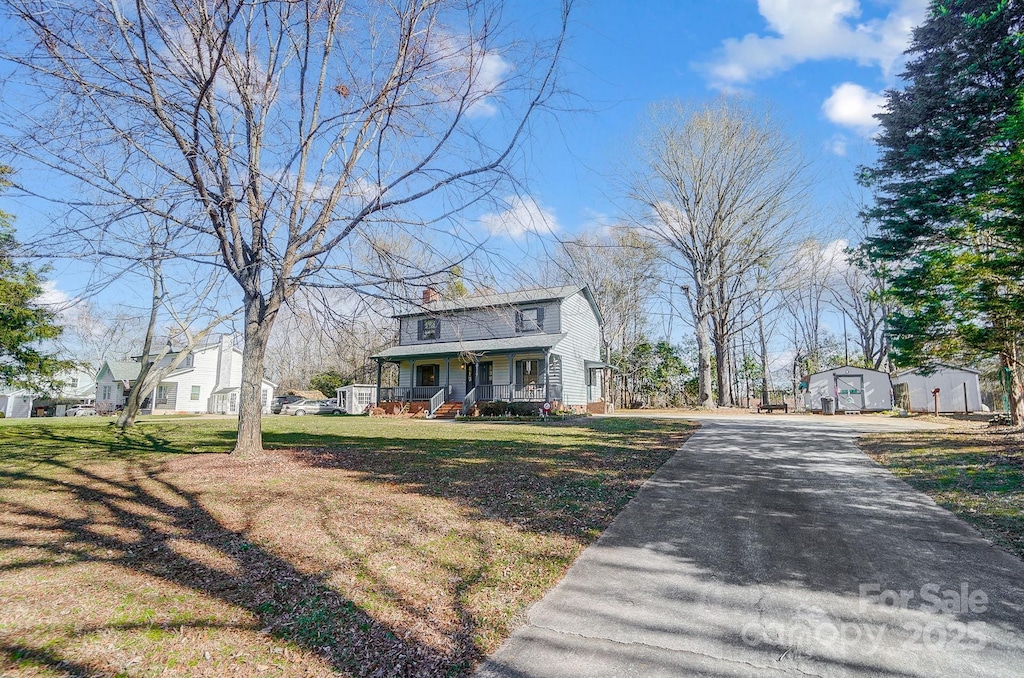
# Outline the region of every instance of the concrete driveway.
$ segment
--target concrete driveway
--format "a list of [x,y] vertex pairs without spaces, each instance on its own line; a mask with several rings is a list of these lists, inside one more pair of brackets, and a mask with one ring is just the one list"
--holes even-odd
[[478,671],[484,677],[611,676],[1024,676],[1024,562],[984,540],[977,532],[869,460],[852,442],[859,432],[913,426],[912,422],[866,417],[707,417],[702,427],[644,487],[597,543],[587,549],[560,584],[529,611],[527,624],[515,632]]

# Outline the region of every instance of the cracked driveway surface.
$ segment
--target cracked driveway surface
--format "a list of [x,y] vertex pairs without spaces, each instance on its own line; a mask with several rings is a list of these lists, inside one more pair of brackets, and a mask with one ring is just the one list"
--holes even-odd
[[851,417],[780,417],[706,417],[701,428],[647,483],[596,544],[586,550],[555,589],[529,610],[527,621],[480,667],[479,677],[620,676],[1024,676],[1024,564],[878,466],[854,446],[859,432],[912,426],[906,421]]

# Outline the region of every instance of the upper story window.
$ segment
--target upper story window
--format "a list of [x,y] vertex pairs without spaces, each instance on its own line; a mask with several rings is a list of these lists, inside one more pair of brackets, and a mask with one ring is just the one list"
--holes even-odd
[[189,353],[182,362],[180,367],[188,368],[193,367],[194,363],[194,359],[193,354]]
[[426,318],[418,320],[418,330],[417,335],[419,340],[437,340],[440,336],[440,321],[436,318]]
[[516,311],[516,331],[520,333],[537,332],[543,330],[543,316],[544,318],[543,308],[526,308]]

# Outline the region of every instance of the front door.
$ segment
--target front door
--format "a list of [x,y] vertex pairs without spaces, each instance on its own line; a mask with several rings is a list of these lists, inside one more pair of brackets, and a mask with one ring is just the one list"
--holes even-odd
[[863,375],[836,375],[835,379],[836,385],[836,391],[838,400],[837,405],[837,410],[844,411],[860,411],[864,409],[864,400]]

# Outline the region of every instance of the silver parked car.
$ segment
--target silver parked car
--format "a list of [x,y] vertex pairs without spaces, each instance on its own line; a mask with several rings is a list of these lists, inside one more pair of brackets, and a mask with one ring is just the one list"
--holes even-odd
[[95,416],[97,413],[95,407],[91,405],[74,405],[67,408],[65,412],[65,416]]
[[281,414],[286,415],[303,416],[309,414],[344,414],[345,410],[338,405],[336,400],[321,400],[305,399],[289,403],[285,403],[282,407]]

